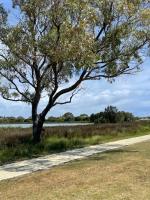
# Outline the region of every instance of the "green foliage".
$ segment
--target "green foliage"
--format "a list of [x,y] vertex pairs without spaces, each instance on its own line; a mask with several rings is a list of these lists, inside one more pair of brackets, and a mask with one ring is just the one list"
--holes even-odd
[[[148,19],[150,18],[149,10],[148,6],[143,6],[146,1],[140,0],[131,2],[126,0],[120,1],[96,0],[91,2],[90,0],[82,1],[78,0],[74,1],[70,0],[61,1],[39,0],[24,1],[18,0],[13,0],[13,4],[20,12],[20,20],[13,26],[9,25],[7,17],[8,14],[0,4],[0,16],[1,20],[0,31],[0,42],[4,45],[3,50],[0,56],[0,74],[5,81],[2,80],[1,89],[2,96],[7,99],[20,100],[27,102],[32,102],[36,91],[37,82],[41,93],[47,91],[49,95],[55,89],[53,79],[56,74],[52,67],[59,69],[59,74],[57,74],[57,83],[59,87],[65,82],[68,82],[72,76],[79,74],[84,70],[88,70],[85,79],[95,79],[103,77],[109,78],[117,76],[129,70],[135,68],[143,61],[139,50],[145,46],[149,39]],[[131,61],[137,64],[131,66]]]
[[89,116],[86,114],[82,114],[79,116],[75,117],[75,121],[85,122],[89,122]]
[[[7,13],[3,7],[1,3],[0,6],[0,32],[1,30],[2,31],[6,24],[8,14]],[[2,33],[3,32],[1,32],[1,33]]]
[[24,123],[25,121],[25,119],[24,118],[20,116],[21,117],[14,118],[16,117],[0,117],[0,123]]
[[[51,116],[46,119],[46,123],[54,123],[52,122],[56,123],[71,122],[89,122],[89,116],[85,114],[81,114],[80,116],[73,116],[73,114],[68,112],[69,113],[66,113],[62,116],[57,117]],[[21,117],[23,116],[15,117],[1,117],[0,115],[0,122],[1,124],[6,123],[32,123],[32,119],[31,117],[27,118]]]
[[64,119],[64,121],[74,121],[74,115],[72,113],[68,112],[66,113],[62,116]]
[[135,120],[135,118],[132,113],[122,111],[118,111],[116,107],[111,106],[107,106],[109,107],[105,108],[104,112],[96,113],[98,114],[93,114],[90,116],[90,120],[91,122],[100,123],[116,123],[131,122]]

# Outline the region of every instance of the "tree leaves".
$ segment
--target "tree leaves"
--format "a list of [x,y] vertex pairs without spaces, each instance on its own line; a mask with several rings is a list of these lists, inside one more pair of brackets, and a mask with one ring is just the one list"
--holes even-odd
[[[63,92],[57,92],[64,87],[64,83],[69,83],[73,77],[78,81],[64,91],[70,92],[81,84],[84,80],[98,80],[102,78],[106,78],[112,80],[117,76],[123,74],[130,73],[137,70],[142,61],[142,49],[145,52],[150,40],[150,29],[149,25],[150,13],[149,7],[146,0],[138,0],[130,1],[126,0],[120,1],[116,0],[112,1],[106,0],[42,0],[12,0],[14,7],[20,10],[20,20],[12,27],[7,19],[8,14],[0,4],[0,41],[3,45],[3,49],[0,53],[0,68],[1,78],[6,80],[2,84],[1,88],[5,88],[2,93],[8,98],[8,93],[10,98],[14,97],[24,101],[32,101],[37,98],[41,98],[43,94],[49,96],[49,103],[55,101]],[[14,89],[18,90],[16,95]]]

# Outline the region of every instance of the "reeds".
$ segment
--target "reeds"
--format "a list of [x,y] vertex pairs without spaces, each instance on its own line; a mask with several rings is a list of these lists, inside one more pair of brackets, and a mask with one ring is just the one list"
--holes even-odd
[[88,145],[92,145],[102,143],[109,141],[114,140],[141,135],[143,135],[150,132],[150,121],[139,121],[137,122],[128,123],[120,124],[102,124],[81,126],[51,127],[44,129],[41,143],[34,145],[32,142],[32,129],[30,128],[25,129],[21,128],[0,128],[0,164],[13,161],[15,160],[36,157],[41,155],[45,155],[49,153],[64,151],[68,149],[83,147]]

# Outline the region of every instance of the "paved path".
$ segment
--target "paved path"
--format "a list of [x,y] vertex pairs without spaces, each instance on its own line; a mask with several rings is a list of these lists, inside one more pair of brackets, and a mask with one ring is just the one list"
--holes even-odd
[[94,154],[117,149],[133,144],[150,140],[150,135],[146,135],[146,136],[137,137],[133,138],[116,141],[98,145],[91,146],[83,148],[68,151],[37,158],[23,161],[21,161],[14,163],[1,166],[0,167],[0,180],[3,180],[13,178],[27,174],[40,170],[48,169],[54,166],[55,166],[75,160],[84,158],[88,156],[90,156]]

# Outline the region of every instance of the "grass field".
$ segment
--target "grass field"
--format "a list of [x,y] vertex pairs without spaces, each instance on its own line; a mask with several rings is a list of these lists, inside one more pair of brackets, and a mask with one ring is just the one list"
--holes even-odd
[[8,163],[14,161],[19,160],[36,157],[44,155],[76,148],[84,147],[89,145],[93,145],[115,140],[144,135],[150,133],[150,121],[145,121],[143,122],[137,122],[122,124],[110,124],[92,125],[72,127],[57,127],[45,128],[45,129],[41,143],[34,145],[32,143],[31,129],[11,128],[6,128],[0,129],[0,164]]
[[37,172],[31,175],[28,175],[24,177],[12,180],[0,182],[0,199],[5,200],[39,200],[37,199],[46,200],[149,200],[150,198],[150,142],[134,145],[123,149],[100,154],[91,157],[80,161],[75,161],[62,166],[56,167],[46,171],[42,172]]

